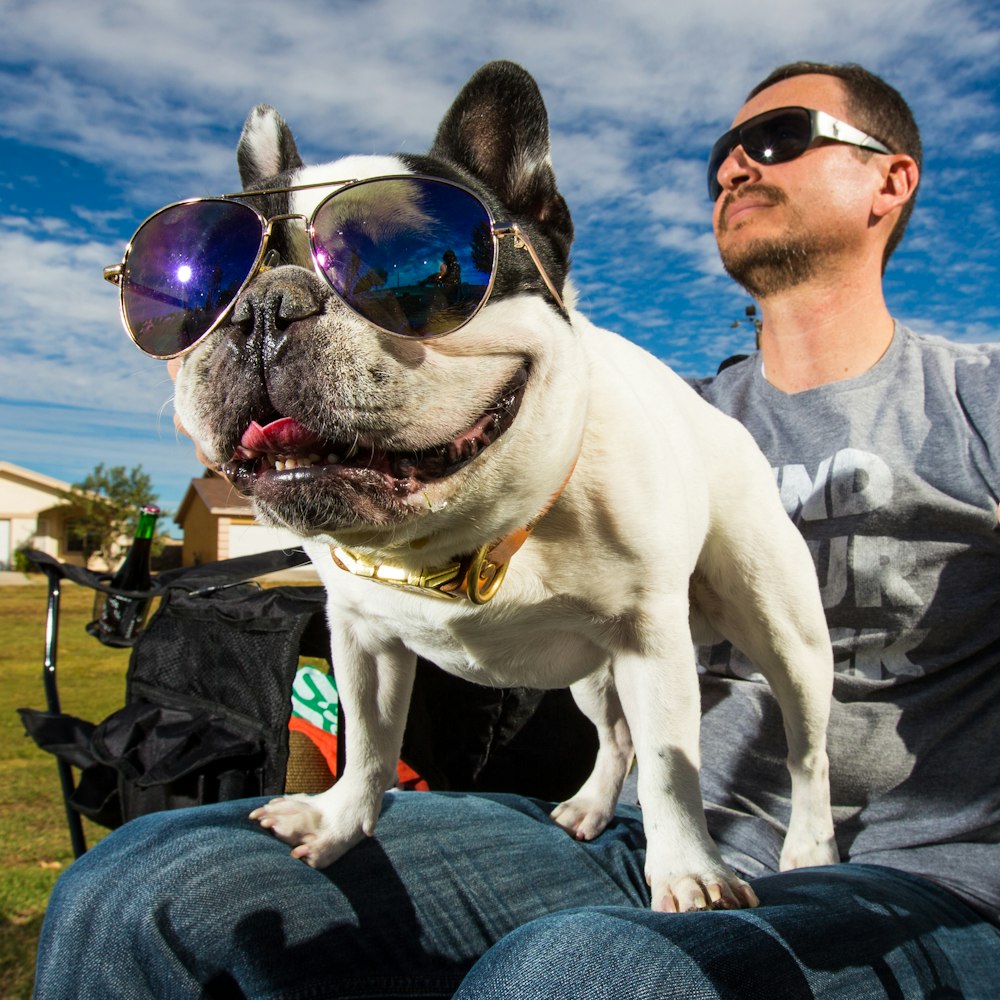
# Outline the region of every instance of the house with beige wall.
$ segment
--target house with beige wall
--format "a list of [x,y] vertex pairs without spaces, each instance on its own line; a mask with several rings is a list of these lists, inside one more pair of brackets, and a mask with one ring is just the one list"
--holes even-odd
[[187,566],[277,549],[298,547],[302,541],[290,532],[258,524],[255,520],[248,500],[238,493],[228,481],[208,469],[203,477],[193,479],[175,516],[175,520],[184,533],[182,564]]
[[72,537],[69,529],[77,510],[63,495],[70,489],[70,484],[6,461],[0,461],[0,571],[12,568],[16,550],[22,546],[38,549],[62,561],[82,566],[83,556],[81,543]]
[[[186,566],[277,549],[298,547],[301,541],[290,532],[256,524],[248,501],[218,474],[207,471],[203,477],[192,480],[175,518],[183,531],[182,563]],[[78,511],[64,496],[70,484],[6,461],[0,461],[0,571],[12,568],[16,549],[23,547],[38,549],[61,561],[83,566],[82,544],[71,535],[70,527]],[[90,569],[105,569],[92,563]],[[179,544],[171,540],[168,545]]]

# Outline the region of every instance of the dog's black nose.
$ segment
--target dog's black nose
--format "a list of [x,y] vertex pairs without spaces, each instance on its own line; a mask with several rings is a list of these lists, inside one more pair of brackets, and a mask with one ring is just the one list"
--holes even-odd
[[232,322],[241,328],[246,340],[246,350],[253,354],[259,354],[265,364],[274,361],[283,349],[294,323],[321,312],[325,289],[317,277],[311,272],[297,266],[281,266],[267,270],[257,276],[239,298],[232,315]]

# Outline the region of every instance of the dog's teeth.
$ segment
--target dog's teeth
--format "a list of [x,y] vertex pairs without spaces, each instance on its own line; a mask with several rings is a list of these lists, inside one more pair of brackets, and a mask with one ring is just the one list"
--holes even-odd
[[298,469],[310,468],[314,465],[322,461],[318,455],[310,455],[308,456],[288,456],[283,458],[277,457],[274,458],[274,468],[278,471],[288,471]]
[[474,438],[468,438],[464,440],[456,442],[451,442],[447,447],[447,457],[450,462],[469,460],[474,457],[478,452],[478,441]]

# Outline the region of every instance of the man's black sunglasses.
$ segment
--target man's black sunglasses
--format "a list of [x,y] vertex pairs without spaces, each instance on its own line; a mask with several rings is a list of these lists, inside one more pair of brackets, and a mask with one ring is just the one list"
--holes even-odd
[[718,179],[718,173],[723,163],[734,149],[741,146],[748,157],[758,163],[767,165],[788,162],[800,156],[822,139],[853,145],[879,153],[887,154],[893,152],[880,141],[856,128],[822,111],[800,107],[785,107],[768,111],[747,120],[724,134],[713,146],[708,163],[708,186],[710,198],[715,202],[722,192],[722,186]]

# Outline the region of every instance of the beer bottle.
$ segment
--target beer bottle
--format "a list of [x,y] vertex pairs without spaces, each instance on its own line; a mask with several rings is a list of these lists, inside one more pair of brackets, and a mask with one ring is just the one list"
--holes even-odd
[[[144,625],[150,599],[98,592],[95,599],[94,612],[95,620],[86,626],[86,631],[108,646],[125,647],[133,645]],[[141,508],[132,544],[122,564],[109,582],[110,587],[117,590],[134,591],[149,590],[152,582],[150,568],[151,547],[160,508],[152,504]]]

